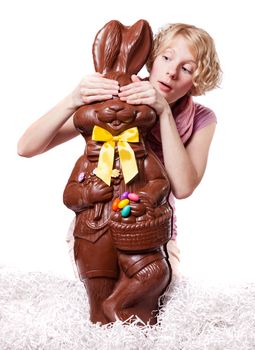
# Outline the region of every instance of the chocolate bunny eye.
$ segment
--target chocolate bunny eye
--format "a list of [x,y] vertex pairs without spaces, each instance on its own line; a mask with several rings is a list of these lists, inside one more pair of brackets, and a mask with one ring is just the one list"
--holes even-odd
[[136,117],[137,113],[138,112],[134,109],[128,108],[129,109],[124,109],[118,112],[117,115],[117,119],[125,123],[130,123],[134,121]]
[[100,111],[98,111],[98,120],[102,121],[103,122],[110,123],[114,120],[116,119],[116,111],[108,107],[106,108],[105,108]]

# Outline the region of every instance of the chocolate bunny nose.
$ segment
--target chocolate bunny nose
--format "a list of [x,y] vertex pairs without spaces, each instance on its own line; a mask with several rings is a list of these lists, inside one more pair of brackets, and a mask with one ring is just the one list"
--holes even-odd
[[113,104],[107,107],[110,109],[116,112],[117,112],[124,109],[124,105],[119,103],[114,103],[116,104]]

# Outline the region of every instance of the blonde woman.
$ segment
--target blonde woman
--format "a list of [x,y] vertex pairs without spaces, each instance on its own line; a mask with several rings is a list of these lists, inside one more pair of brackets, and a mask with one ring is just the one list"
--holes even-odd
[[[73,125],[73,113],[83,104],[110,99],[117,95],[123,100],[131,104],[146,104],[154,108],[158,116],[158,121],[150,133],[150,142],[152,148],[164,164],[170,179],[172,191],[169,200],[174,209],[174,198],[182,199],[191,195],[200,182],[205,172],[209,150],[216,126],[216,116],[212,110],[195,102],[192,96],[199,96],[217,87],[220,81],[221,70],[213,39],[207,32],[192,25],[178,23],[169,25],[160,30],[154,39],[154,47],[147,64],[148,70],[150,74],[148,78],[143,80],[136,76],[132,76],[133,83],[120,88],[117,81],[104,78],[100,73],[85,76],[74,90],[47,113],[29,127],[19,141],[18,146],[18,154],[25,157],[31,157],[46,151],[80,134]],[[176,237],[177,233],[175,220],[173,234],[168,246],[169,257],[174,275],[178,273],[179,250],[176,244]]]

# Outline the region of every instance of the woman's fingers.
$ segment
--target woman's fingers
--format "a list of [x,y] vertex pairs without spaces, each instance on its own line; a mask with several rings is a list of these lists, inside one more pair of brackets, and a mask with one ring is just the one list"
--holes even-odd
[[86,95],[81,97],[83,102],[85,103],[83,104],[89,104],[93,102],[100,101],[108,100],[112,98],[112,95],[98,95],[86,96]]
[[82,105],[87,104],[98,101],[103,101],[109,99],[111,99],[114,95],[117,96],[119,91],[119,85],[117,81],[110,79],[105,78],[102,74],[98,73],[93,74],[84,76],[78,85],[71,94],[72,99],[74,108],[78,108]]
[[82,96],[89,96],[87,97],[94,95],[100,96],[109,95],[118,95],[118,90],[114,89],[107,89],[99,88],[101,89],[95,88],[93,88],[81,87],[80,92]]
[[96,74],[88,75],[84,76],[80,83],[78,87],[74,92],[74,98],[78,105],[83,104],[88,104],[92,102],[105,100],[110,99],[115,95],[117,97],[119,90],[119,85],[117,81],[103,77],[101,73],[94,73]]
[[82,80],[80,85],[89,88],[99,88],[97,87],[108,89],[119,89],[119,85],[117,81],[103,77],[100,73],[94,73],[96,74],[85,76]]
[[131,90],[136,89],[145,90],[150,88],[152,86],[146,82],[134,82],[132,83],[131,83],[127,85],[120,87],[120,92],[122,93],[127,92]]
[[151,88],[149,88],[142,86],[132,86],[125,90],[120,89],[121,92],[117,95],[119,95],[119,97],[123,97],[131,95],[136,93],[140,93],[150,91]]
[[157,91],[149,81],[134,81],[136,77],[131,84],[124,86],[120,88],[120,92],[118,95],[121,100],[134,105],[138,105],[143,104],[147,105],[151,107],[155,110],[158,115],[160,115],[166,106],[169,108],[168,104],[164,97]]
[[110,84],[100,81],[91,81],[89,82],[88,82],[80,84],[81,88],[98,89],[110,90],[114,90],[118,92],[119,90],[119,86],[114,84]]
[[[155,90],[149,81],[141,81],[139,80],[127,85],[120,88],[120,93],[117,95],[119,96],[121,100],[126,101],[132,103],[146,103],[148,102],[143,99],[152,98],[155,96]],[[137,76],[132,76],[132,80],[139,79]]]
[[145,88],[145,90],[144,87],[141,88],[136,86],[128,90],[124,91],[120,93],[119,94],[120,99],[129,103],[140,104],[148,104],[153,103],[156,97],[156,93],[153,87],[149,85],[149,88]]

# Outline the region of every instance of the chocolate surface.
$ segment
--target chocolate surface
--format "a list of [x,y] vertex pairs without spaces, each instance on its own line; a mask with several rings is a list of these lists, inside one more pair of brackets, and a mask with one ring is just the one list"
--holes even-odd
[[[170,283],[171,277],[171,270],[166,251],[166,244],[171,235],[172,210],[168,203],[170,184],[164,167],[152,151],[146,139],[148,132],[156,122],[157,117],[154,110],[146,105],[130,105],[116,97],[111,100],[84,105],[78,109],[74,116],[74,124],[86,141],[85,153],[77,160],[64,192],[64,204],[76,213],[74,254],[80,277],[87,290],[90,306],[90,318],[92,322],[99,322],[103,324],[120,320],[132,319],[137,316],[145,323],[155,324],[158,307],[158,299]],[[93,55],[95,70],[110,78],[118,80],[120,85],[128,84],[131,80],[131,75],[138,73],[147,60],[152,44],[152,33],[149,24],[141,19],[132,26],[125,26],[117,21],[108,22],[97,34],[93,46]],[[108,159],[111,146],[113,161],[109,184],[100,177],[100,170],[106,173],[106,168],[101,169],[101,159]],[[133,156],[137,172],[126,182],[129,169],[125,170],[123,156],[128,162]],[[102,129],[110,141],[94,139],[95,126]],[[123,141],[127,134],[131,134],[137,127],[138,141]]]

